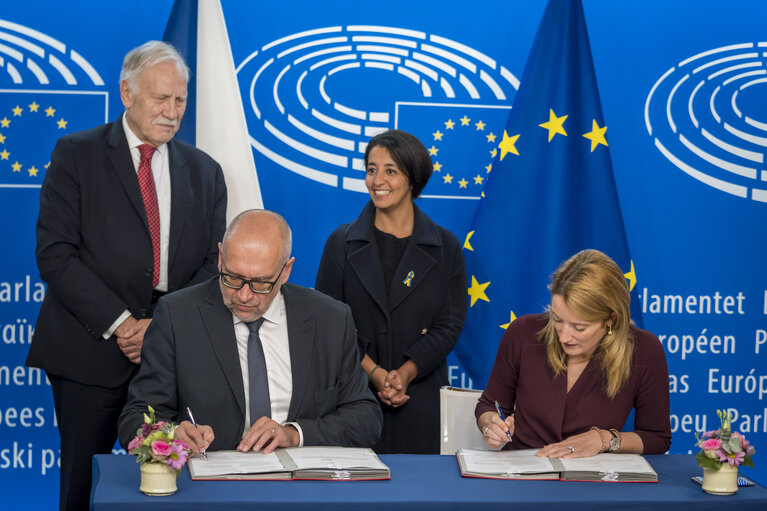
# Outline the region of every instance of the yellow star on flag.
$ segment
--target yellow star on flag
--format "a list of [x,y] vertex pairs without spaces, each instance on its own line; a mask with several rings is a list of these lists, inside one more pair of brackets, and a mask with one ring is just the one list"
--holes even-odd
[[470,307],[473,307],[476,301],[481,299],[485,301],[490,302],[485,292],[485,290],[491,282],[487,282],[480,285],[473,274],[472,276],[472,283],[470,288],[468,288],[468,293],[471,298],[470,303]]
[[475,231],[470,231],[467,235],[465,241],[463,245],[463,248],[472,251],[474,250],[470,243],[470,240],[473,235]]
[[436,172],[440,172],[441,170],[442,165],[438,162],[437,162],[433,164],[433,170]]
[[57,123],[59,129],[65,129],[67,125],[67,121],[65,121],[62,117]]
[[6,138],[7,137],[1,134],[0,135],[0,143],[4,143]]
[[28,169],[29,175],[31,177],[36,177],[37,175],[38,169],[35,167],[33,166]]
[[28,105],[29,107],[30,112],[38,112],[38,109],[40,105],[33,101],[33,103]]
[[496,138],[496,135],[491,132],[490,134],[486,135],[487,141],[491,143],[495,142]]
[[50,163],[50,161],[44,165],[44,168],[47,169],[49,167]]
[[637,282],[637,279],[634,266],[633,259],[630,264],[630,270],[628,273],[624,274],[624,277],[629,280],[629,284],[630,290],[631,292],[633,290]]
[[463,126],[468,126],[470,122],[471,119],[464,115],[464,117],[460,119],[462,127]]
[[8,128],[10,125],[10,123],[11,121],[5,117],[1,120],[0,121],[0,127],[4,128]]
[[12,164],[13,172],[20,172],[22,165],[18,162],[14,162],[16,163]]
[[544,123],[538,125],[548,130],[548,141],[550,142],[556,134],[561,134],[567,137],[567,134],[563,127],[563,123],[564,123],[568,116],[557,117],[553,110],[554,109],[550,109],[549,120]]
[[445,122],[446,129],[450,130],[454,129],[455,122],[450,119],[447,119],[449,120]]
[[433,144],[428,150],[430,155],[432,156],[436,156],[438,152],[438,150]]
[[595,120],[592,121],[592,131],[582,135],[591,141],[591,152],[594,151],[598,144],[608,146],[605,135],[607,128],[606,126],[600,128]]
[[444,183],[452,183],[453,176],[448,173],[444,177],[443,175]]
[[0,159],[4,160],[8,160],[9,157],[11,153],[4,149],[1,153],[0,151]]
[[459,188],[466,188],[468,183],[469,182],[462,178],[458,183],[459,184]]
[[46,110],[45,108],[46,116],[49,117],[53,117],[55,113],[56,110],[51,106],[49,106]]
[[473,178],[475,183],[476,184],[481,185],[484,179],[481,175],[478,174],[478,175]]
[[483,168],[485,168],[487,173],[491,173],[490,172],[492,169],[492,163],[489,164],[485,167]]
[[506,330],[509,326],[516,318],[516,317],[513,311],[510,311],[510,320],[509,322],[505,324],[499,325],[502,329]]
[[501,149],[501,153],[500,160],[502,161],[506,155],[506,154],[510,152],[516,155],[520,155],[516,148],[515,144],[518,139],[521,135],[508,136],[507,132],[504,129],[503,138],[498,147]]
[[433,132],[433,136],[435,140],[439,140],[441,141],[443,136],[443,132],[442,134],[438,129],[434,134]]
[[497,153],[497,149],[495,148],[493,148],[490,152],[491,157],[494,158],[496,157]]
[[21,114],[23,111],[23,109],[17,105],[16,107],[12,109],[14,116],[21,116]]
[[481,130],[483,131],[485,126],[485,122],[484,124],[481,120],[479,122],[475,123],[476,128],[479,132]]

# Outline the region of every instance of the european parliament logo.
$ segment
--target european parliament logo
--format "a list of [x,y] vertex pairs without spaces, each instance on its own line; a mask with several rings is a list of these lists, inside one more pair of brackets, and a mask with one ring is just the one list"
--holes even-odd
[[49,156],[57,139],[66,134],[106,122],[108,93],[102,90],[104,83],[97,71],[78,53],[61,42],[36,30],[5,20],[0,20],[0,85],[0,125],[0,188],[35,188],[40,186],[49,163]]
[[764,154],[767,147],[767,104],[764,100],[767,83],[767,42],[755,42],[719,47],[691,56],[665,72],[653,86],[646,100],[644,114],[647,130],[659,151],[674,165],[695,179],[716,189],[738,197],[767,203],[767,171],[765,167]]
[[416,135],[430,151],[435,171],[422,197],[477,199],[480,195],[498,145],[519,81],[513,74],[490,57],[464,44],[433,34],[397,27],[350,25],[320,28],[289,35],[268,43],[247,57],[237,68],[252,145],[256,150],[257,167],[261,173],[267,162],[324,185],[366,194],[363,156],[370,136],[392,128],[403,129]]

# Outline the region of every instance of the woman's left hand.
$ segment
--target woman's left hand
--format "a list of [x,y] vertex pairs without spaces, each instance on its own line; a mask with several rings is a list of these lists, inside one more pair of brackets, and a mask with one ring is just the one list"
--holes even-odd
[[535,454],[539,457],[563,458],[568,459],[587,457],[593,456],[602,452],[602,440],[598,432],[594,430],[589,430],[587,432],[572,436],[560,442],[547,445]]

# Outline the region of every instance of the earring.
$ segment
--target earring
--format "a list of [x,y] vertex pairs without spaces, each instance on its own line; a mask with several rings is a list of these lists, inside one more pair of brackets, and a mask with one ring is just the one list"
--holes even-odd
[[608,324],[608,330],[607,335],[610,336],[612,335],[612,329],[610,324]]

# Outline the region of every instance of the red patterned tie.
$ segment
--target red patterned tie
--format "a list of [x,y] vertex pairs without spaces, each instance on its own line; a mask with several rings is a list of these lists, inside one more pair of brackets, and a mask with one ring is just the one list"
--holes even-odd
[[138,145],[141,157],[138,172],[138,179],[145,207],[152,242],[153,256],[153,273],[152,286],[156,287],[159,281],[160,263],[160,221],[157,195],[151,167],[151,162],[152,156],[156,148],[146,144]]

